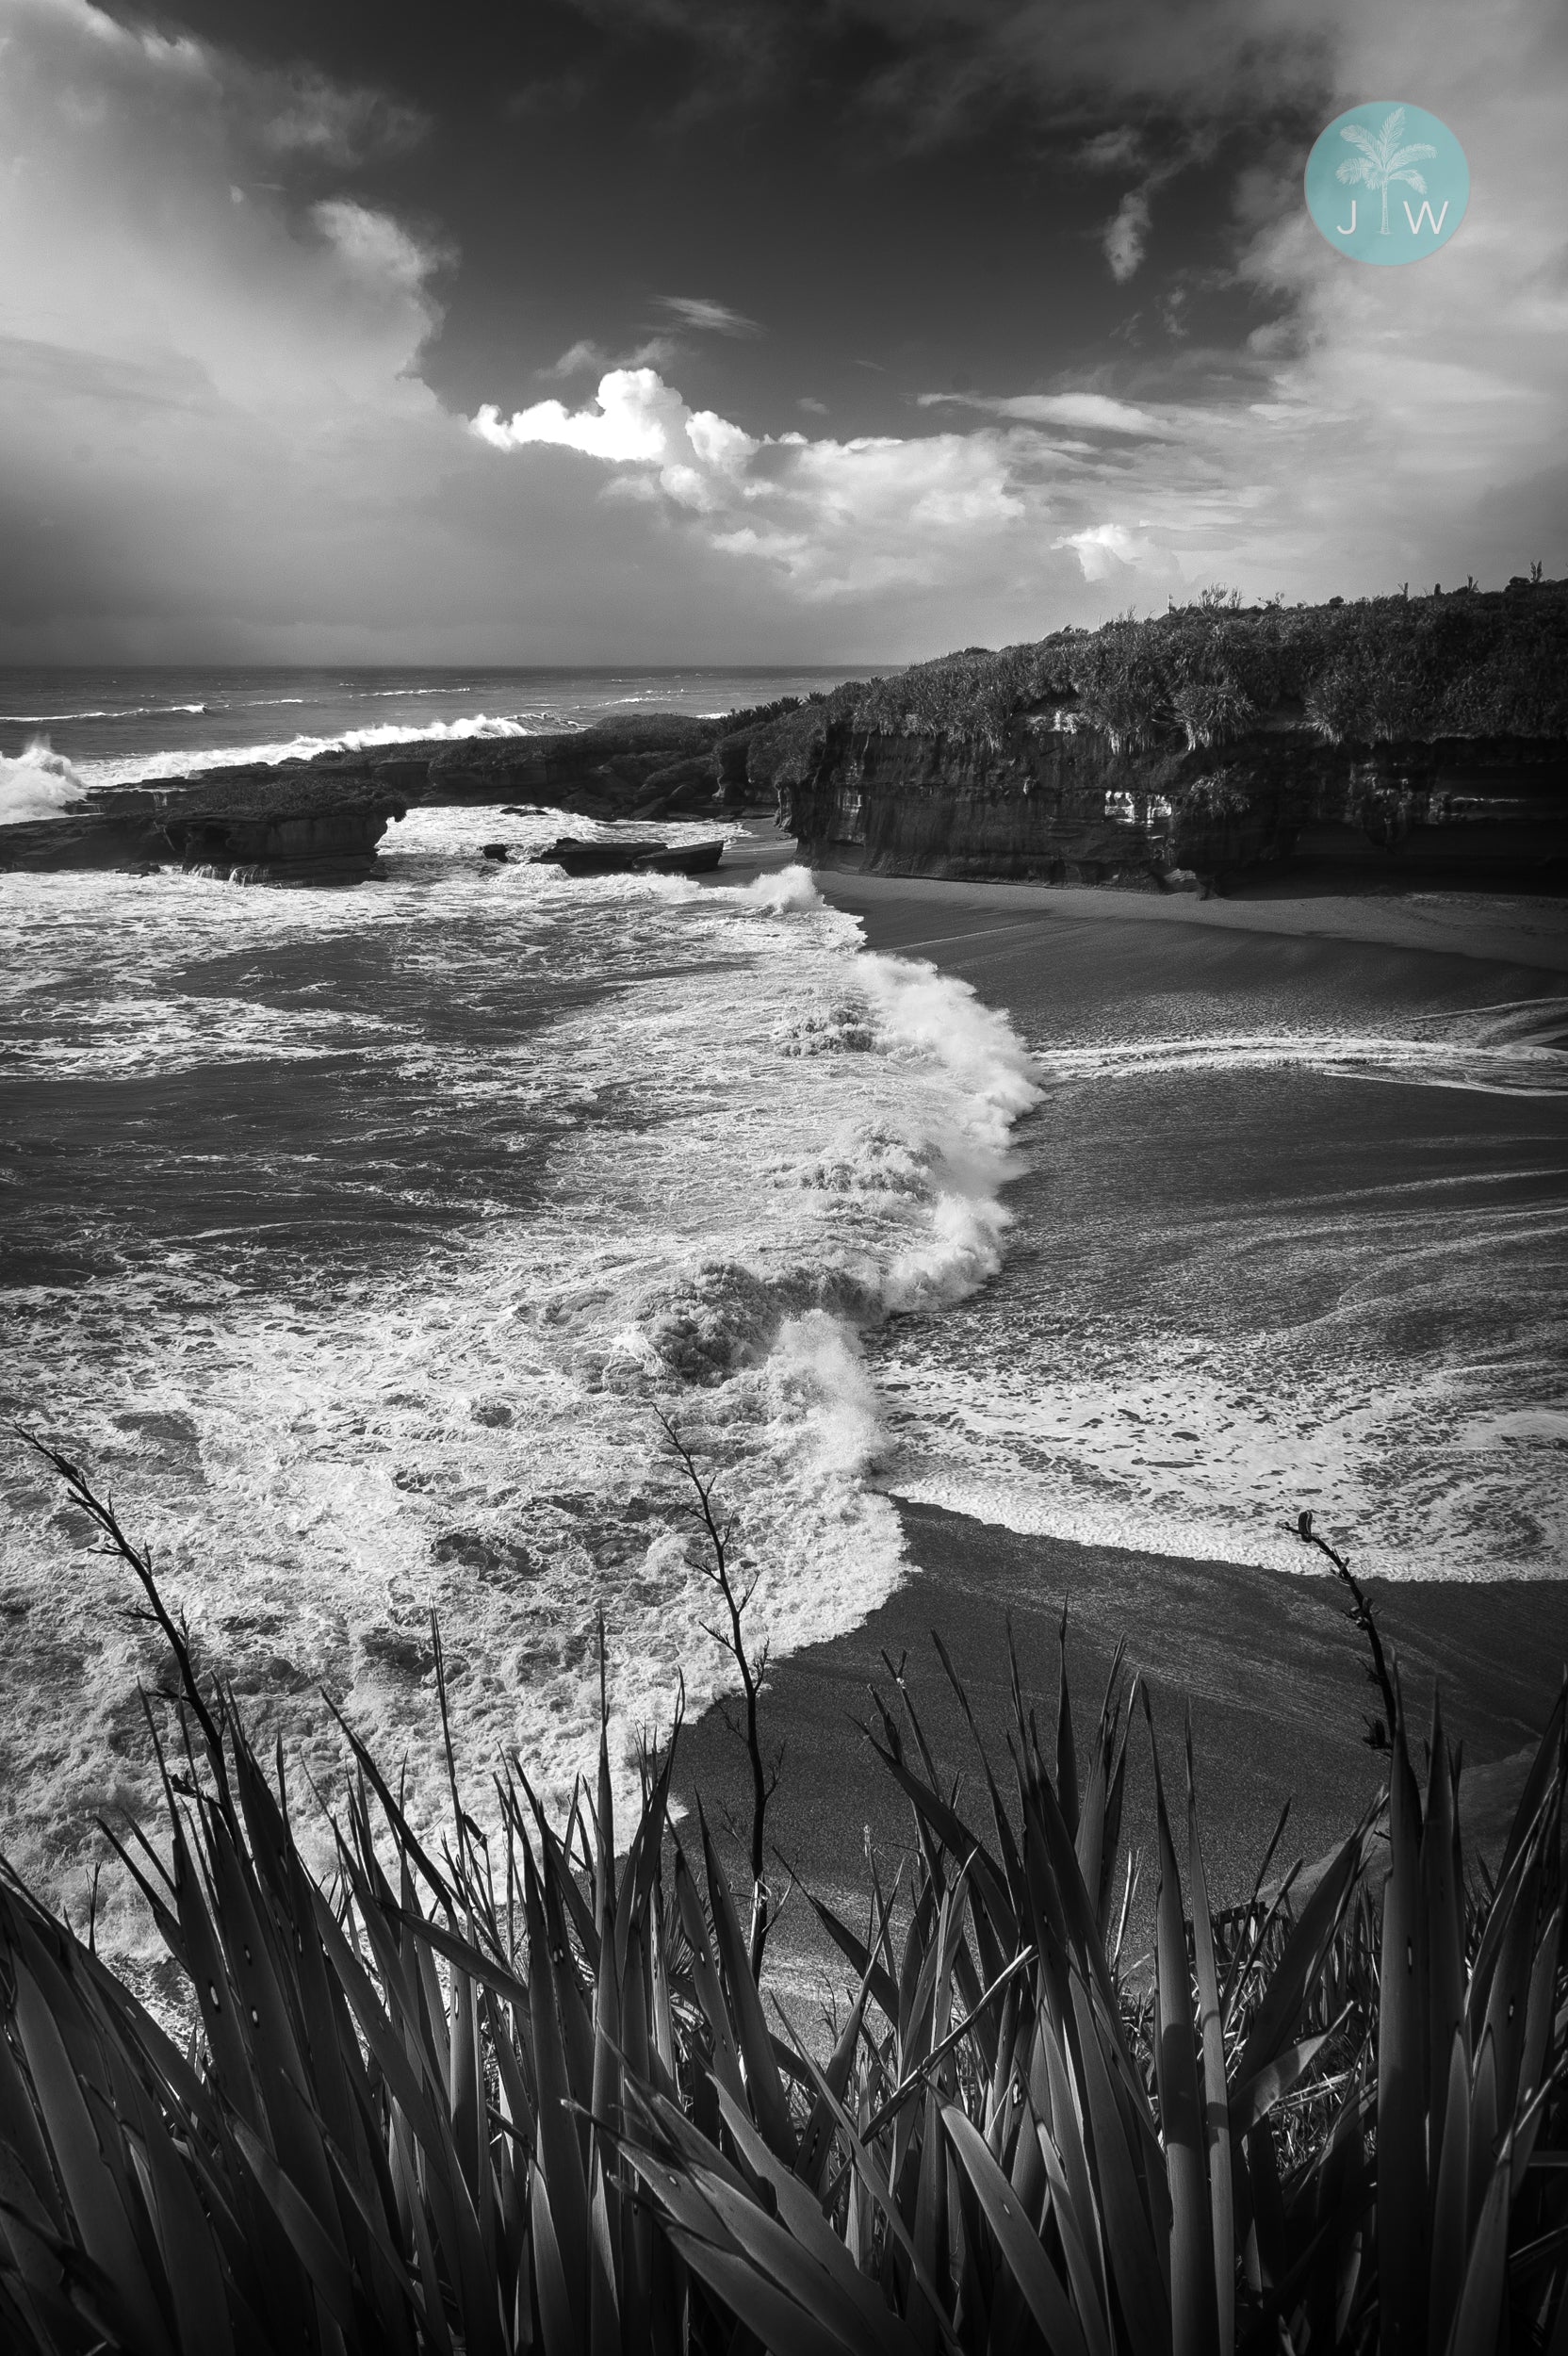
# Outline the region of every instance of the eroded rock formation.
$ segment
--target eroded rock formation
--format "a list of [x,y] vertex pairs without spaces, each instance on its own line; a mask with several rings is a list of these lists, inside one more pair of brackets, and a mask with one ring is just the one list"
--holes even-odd
[[172,864],[245,872],[275,881],[353,881],[373,874],[385,829],[415,805],[497,806],[519,801],[593,818],[654,817],[714,809],[720,790],[713,746],[720,722],[647,712],[578,732],[433,744],[420,740],[373,751],[334,751],[311,759],[226,767],[90,794],[82,805],[53,818],[0,828],[0,869],[130,868]]
[[278,881],[349,882],[374,873],[378,849],[388,825],[405,815],[406,799],[372,777],[318,776],[307,762],[222,770],[143,788],[105,790],[57,817],[0,828],[0,868],[26,871],[139,868],[170,865],[245,873]]
[[890,875],[1007,878],[1156,889],[1196,880],[1212,887],[1261,869],[1353,883],[1568,886],[1568,744],[1551,739],[1455,739],[1369,746],[1332,743],[1287,718],[1238,737],[1220,749],[1118,749],[1107,735],[1058,712],[1013,718],[990,741],[983,736],[902,733],[829,721],[809,771],[780,794],[804,859]]

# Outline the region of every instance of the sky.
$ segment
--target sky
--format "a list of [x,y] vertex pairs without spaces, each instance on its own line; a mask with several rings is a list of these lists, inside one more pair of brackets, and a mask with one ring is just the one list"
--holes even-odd
[[[515,0],[506,8],[318,0],[196,0],[149,12],[83,0],[0,0],[0,661],[888,664],[1152,610],[1213,584],[1291,601],[1568,570],[1568,216],[1560,178],[1568,101],[1568,13],[1551,0]],[[1457,133],[1471,165],[1470,212],[1442,252],[1403,269],[1370,269],[1331,250],[1305,214],[1300,176],[1315,135],[1346,106],[1388,99],[1427,107]]]

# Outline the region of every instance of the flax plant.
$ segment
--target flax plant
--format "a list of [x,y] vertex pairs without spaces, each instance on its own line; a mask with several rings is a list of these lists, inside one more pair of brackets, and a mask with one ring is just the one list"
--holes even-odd
[[[1563,1706],[1547,1726],[1494,1875],[1465,1880],[1455,1759],[1438,1721],[1419,1775],[1396,1692],[1386,1800],[1356,1824],[1305,1897],[1264,1865],[1241,1906],[1210,1907],[1189,1739],[1179,1784],[1167,1783],[1147,1703],[1119,1655],[1086,1741],[1077,1730],[1065,1661],[1046,1732],[1015,1658],[1005,1774],[975,1738],[982,1822],[970,1821],[902,1677],[877,1701],[866,1739],[912,1810],[917,1857],[907,1887],[885,1888],[871,1858],[863,1935],[818,1902],[856,1991],[830,2053],[815,2052],[754,1973],[746,1935],[708,1823],[671,1824],[671,1745],[645,1763],[636,1821],[616,1827],[603,1722],[596,1779],[554,1825],[516,1760],[498,1775],[487,1840],[452,1780],[452,1831],[435,1857],[351,1727],[328,1882],[304,1866],[281,1751],[268,1772],[228,1692],[206,1682],[150,1564],[75,1466],[44,1452],[136,1580],[171,1649],[178,1695],[170,1729],[147,1723],[164,1781],[163,1832],[111,1835],[185,1980],[192,2035],[171,2037],[92,1949],[6,1873],[0,1903],[0,2345],[26,2355],[261,2356],[271,2350],[556,2356],[955,2356],[1041,2348],[1069,2356],[1230,2356],[1233,2348],[1418,2351],[1429,2356],[1564,2345],[1568,2261],[1562,1926]],[[1129,1758],[1147,1726],[1154,1787],[1152,1972],[1123,1961],[1135,1885],[1120,1838]]]

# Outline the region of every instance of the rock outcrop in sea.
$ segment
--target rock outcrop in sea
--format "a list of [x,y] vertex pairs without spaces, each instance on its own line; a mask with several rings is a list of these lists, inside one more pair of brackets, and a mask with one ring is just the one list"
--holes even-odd
[[318,778],[302,762],[285,769],[228,769],[169,783],[90,793],[81,804],[57,817],[0,828],[0,868],[36,872],[67,869],[141,869],[172,865],[264,875],[279,880],[357,881],[373,872],[379,844],[389,823],[405,815],[406,800],[373,778]]
[[351,882],[372,875],[385,829],[415,805],[501,806],[517,801],[595,819],[656,818],[713,811],[724,794],[714,747],[727,722],[653,712],[572,732],[433,744],[418,739],[370,752],[343,750],[279,762],[221,766],[126,788],[92,790],[82,803],[58,815],[0,828],[0,868],[33,870],[180,865],[242,873],[276,882]]

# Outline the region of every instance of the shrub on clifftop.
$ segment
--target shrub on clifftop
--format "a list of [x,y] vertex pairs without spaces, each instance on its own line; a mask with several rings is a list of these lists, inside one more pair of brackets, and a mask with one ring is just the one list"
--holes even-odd
[[1568,582],[1521,583],[1504,592],[1462,591],[1427,597],[1388,597],[1310,607],[1242,607],[1212,592],[1157,617],[1112,622],[1094,631],[1069,630],[998,652],[974,647],[836,693],[833,712],[860,728],[897,733],[968,735],[996,744],[1010,721],[1037,715],[1100,729],[1120,749],[1166,741],[1192,749],[1232,739],[1272,712],[1303,720],[1330,741],[1379,742],[1484,736],[1568,737]]

